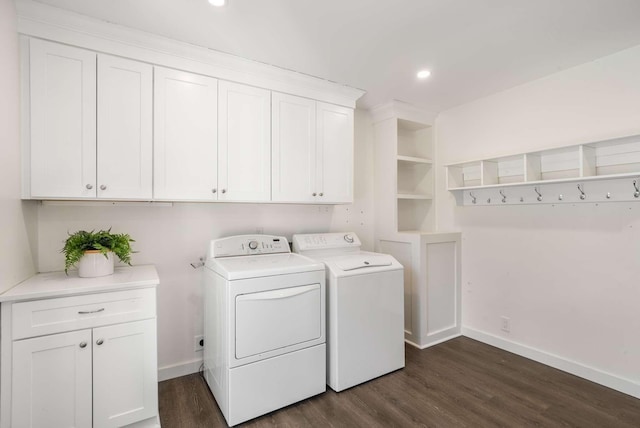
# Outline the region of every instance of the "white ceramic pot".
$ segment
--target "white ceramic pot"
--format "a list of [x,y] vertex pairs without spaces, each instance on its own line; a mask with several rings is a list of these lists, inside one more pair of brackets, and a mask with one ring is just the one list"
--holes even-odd
[[79,277],[87,278],[105,276],[113,274],[114,270],[114,260],[112,252],[107,253],[107,258],[97,250],[88,250],[80,260],[78,264],[78,273]]

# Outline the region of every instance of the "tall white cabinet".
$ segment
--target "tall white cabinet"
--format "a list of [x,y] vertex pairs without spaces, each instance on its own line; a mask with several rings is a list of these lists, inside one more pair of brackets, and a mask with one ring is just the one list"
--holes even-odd
[[403,103],[393,102],[374,111],[375,170],[375,222],[376,250],[393,255],[404,267],[404,290],[405,340],[422,349],[461,334],[461,298],[460,294],[461,236],[458,232],[437,232],[433,195],[434,189],[434,160],[436,154],[434,148],[433,116]]
[[353,110],[346,108],[286,94],[272,93],[272,138],[273,200],[281,202],[304,201],[322,203],[341,203],[352,202],[353,196]]
[[18,427],[152,427],[158,426],[156,305],[155,288],[159,281],[154,266],[118,267],[113,276],[89,279],[57,273],[40,274],[22,283],[0,296],[1,307],[0,378],[0,424],[1,428]]

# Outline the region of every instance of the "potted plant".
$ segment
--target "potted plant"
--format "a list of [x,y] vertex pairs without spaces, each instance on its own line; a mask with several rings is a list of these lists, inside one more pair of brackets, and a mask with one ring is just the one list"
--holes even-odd
[[119,260],[130,265],[132,251],[130,243],[135,241],[127,234],[112,234],[111,229],[95,232],[93,231],[89,232],[81,230],[69,235],[62,250],[65,256],[65,274],[73,266],[78,265],[78,275],[81,277],[93,277],[104,276],[112,274],[114,269],[114,262],[113,255],[117,256]]

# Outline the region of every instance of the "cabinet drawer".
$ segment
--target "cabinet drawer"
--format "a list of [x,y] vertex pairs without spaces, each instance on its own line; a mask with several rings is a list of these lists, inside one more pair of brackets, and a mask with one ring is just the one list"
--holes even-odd
[[14,340],[55,333],[151,318],[156,317],[155,288],[142,289],[59,298],[47,299],[12,304],[12,331]]

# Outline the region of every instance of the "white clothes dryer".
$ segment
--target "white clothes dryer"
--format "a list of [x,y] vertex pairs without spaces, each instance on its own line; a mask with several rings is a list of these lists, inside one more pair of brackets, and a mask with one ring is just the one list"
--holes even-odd
[[361,242],[354,233],[295,234],[292,239],[294,251],[324,263],[326,267],[327,288],[327,384],[334,390],[338,392],[404,367],[405,363],[404,342],[404,299],[403,266],[390,255],[361,251]]
[[204,372],[205,378],[228,424],[232,426],[320,393],[326,391],[325,278],[324,266],[303,256],[291,253],[286,237],[259,235],[243,235],[211,241],[205,266],[204,315]]

